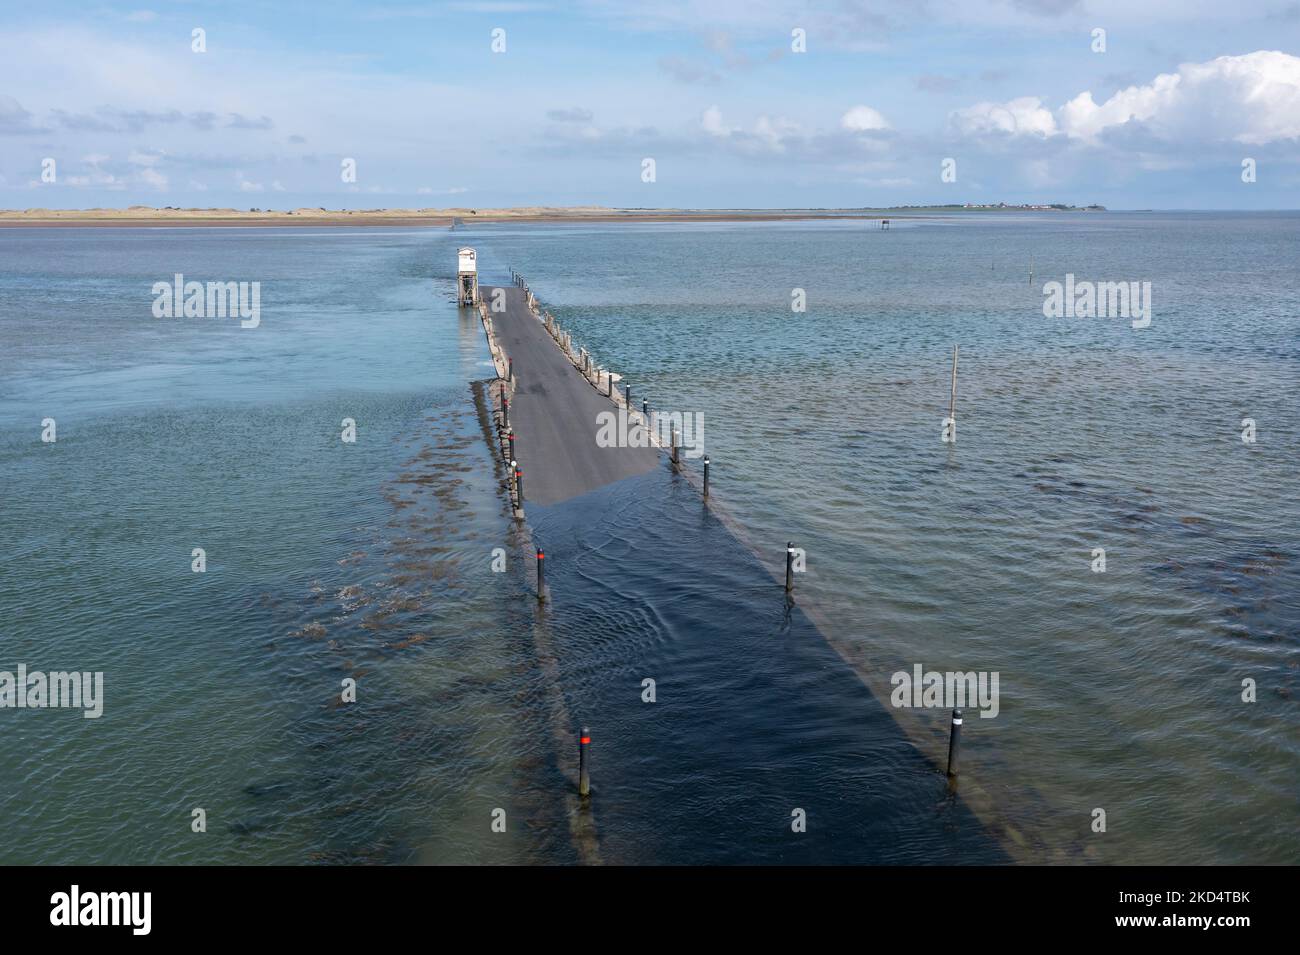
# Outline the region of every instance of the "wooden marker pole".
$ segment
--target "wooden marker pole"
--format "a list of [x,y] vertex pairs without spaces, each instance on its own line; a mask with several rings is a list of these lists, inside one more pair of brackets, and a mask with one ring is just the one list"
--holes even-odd
[[949,417],[954,428],[954,438],[955,436],[955,402],[957,390],[958,360],[959,350],[959,346],[954,345],[950,396]]

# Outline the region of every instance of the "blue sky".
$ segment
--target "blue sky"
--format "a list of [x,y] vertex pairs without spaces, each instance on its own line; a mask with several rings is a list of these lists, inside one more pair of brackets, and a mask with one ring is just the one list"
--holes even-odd
[[[1098,202],[1114,208],[1297,208],[1300,185],[1300,0],[890,0],[886,2],[545,2],[323,3],[5,3],[0,6],[0,208],[87,208],[137,205],[260,208],[495,207],[537,205],[660,207],[849,207],[951,202]],[[1256,182],[1242,182],[1242,162],[1254,159]],[[954,159],[955,182],[941,181],[944,159]],[[356,160],[356,182],[341,176],[344,159]],[[645,158],[655,159],[655,181],[642,181]],[[204,30],[206,52],[192,50],[195,28]],[[505,52],[491,49],[496,29],[504,30]],[[796,29],[806,35],[806,52],[793,50]],[[1097,28],[1105,31],[1105,52],[1095,50]]]

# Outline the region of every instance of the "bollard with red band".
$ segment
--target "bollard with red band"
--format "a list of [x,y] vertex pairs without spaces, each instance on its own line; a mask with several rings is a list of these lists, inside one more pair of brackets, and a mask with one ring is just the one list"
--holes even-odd
[[590,730],[584,726],[581,731],[579,742],[580,746],[579,755],[579,796],[584,797],[589,796],[590,790],[588,764],[588,750],[590,743]]
[[539,602],[544,602],[546,591],[544,565],[544,552],[539,549],[536,553],[537,575],[537,597]]
[[518,467],[517,462],[512,462],[515,469],[514,473],[516,493],[518,501],[518,506],[522,508],[524,501],[523,480],[522,469]]

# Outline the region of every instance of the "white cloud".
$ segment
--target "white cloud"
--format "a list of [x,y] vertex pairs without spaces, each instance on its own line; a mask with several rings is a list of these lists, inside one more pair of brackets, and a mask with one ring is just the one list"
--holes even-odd
[[772,149],[779,150],[783,149],[785,140],[799,133],[800,127],[797,123],[784,117],[779,117],[770,118],[765,115],[759,117],[755,124],[754,135]]
[[739,130],[728,126],[724,123],[719,107],[712,105],[705,109],[701,118],[701,126],[705,132],[715,136],[728,136]]
[[238,186],[241,192],[263,192],[264,186],[260,183],[251,181],[245,178],[244,173],[240,170],[235,173]]
[[40,132],[33,122],[31,113],[23,108],[19,102],[12,96],[0,94],[0,134],[11,133]]
[[953,112],[950,117],[950,123],[958,133],[970,135],[994,133],[1004,133],[1012,135],[1036,135],[1044,137],[1053,135],[1058,132],[1055,117],[1037,97],[1021,97],[1004,103],[984,102]]
[[140,170],[139,176],[140,180],[153,187],[161,191],[166,190],[168,186],[168,178],[151,167],[145,167]]
[[1276,51],[1258,51],[1240,56],[1223,56],[1206,62],[1182,64],[1176,73],[1158,74],[1149,84],[1130,86],[1098,104],[1089,90],[1078,94],[1053,113],[1038,97],[1022,97],[1002,103],[984,102],[951,113],[950,123],[958,133],[1047,137],[1062,134],[1074,140],[1092,140],[1105,131],[1132,123],[1140,125],[1159,139],[1177,143],[1223,141],[1257,144],[1300,138],[1300,58]]
[[747,131],[743,126],[731,126],[724,121],[720,109],[715,105],[707,108],[701,116],[701,128],[711,136],[728,140],[739,149],[750,153],[783,152],[788,142],[799,135],[801,128],[797,122],[781,116],[771,117],[761,114],[755,121],[752,130]]
[[1147,86],[1131,86],[1097,105],[1089,91],[1081,93],[1058,110],[1063,131],[1075,138],[1092,138],[1105,129],[1134,121],[1141,122],[1160,138],[1229,140],[1257,144],[1300,137],[1300,58],[1276,51],[1258,51],[1240,56],[1223,56],[1204,63],[1182,64],[1176,74],[1160,74]]
[[854,132],[861,132],[888,129],[889,125],[881,113],[871,107],[863,105],[855,105],[845,112],[841,118],[840,124],[843,129]]

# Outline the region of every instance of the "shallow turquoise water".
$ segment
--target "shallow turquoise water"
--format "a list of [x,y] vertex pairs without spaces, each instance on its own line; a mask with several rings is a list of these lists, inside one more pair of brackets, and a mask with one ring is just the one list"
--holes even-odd
[[[436,282],[434,263],[455,249],[443,233],[288,233],[239,230],[2,231],[0,465],[5,485],[0,576],[4,668],[104,670],[107,703],[98,721],[65,710],[7,711],[0,747],[5,783],[0,809],[7,862],[511,861],[572,858],[562,820],[525,840],[522,825],[494,837],[487,828],[494,807],[543,823],[558,812],[535,712],[512,697],[537,677],[532,645],[501,626],[502,596],[523,588],[518,575],[483,572],[506,527],[468,381],[486,374],[482,327],[453,307],[450,282]],[[196,279],[263,281],[262,324],[247,330],[230,320],[155,320],[150,285],[179,271]],[[365,706],[340,705],[343,679],[351,677]],[[46,416],[57,420],[57,443],[38,441]],[[339,440],[345,416],[358,422],[355,445]],[[190,570],[194,547],[207,551],[206,574]],[[207,812],[208,832],[190,830],[196,807]]]
[[[1299,215],[1092,214],[898,223],[887,233],[857,222],[482,229],[475,238],[485,261],[509,262],[575,337],[661,409],[703,413],[714,486],[774,565],[789,538],[808,551],[809,573],[799,585],[868,682],[884,695],[898,669],[1000,671],[1002,713],[968,726],[966,749],[992,804],[1031,833],[1034,858],[1132,862],[1284,862],[1300,855],[1300,810],[1294,797],[1300,750],[1295,711],[1300,669],[1300,510],[1294,466],[1300,446]],[[1136,331],[1123,319],[1044,319],[1043,282],[1079,279],[1153,282],[1153,325]],[[954,343],[960,346],[957,446],[941,443]],[[903,710],[933,752],[942,758],[942,714]],[[1258,423],[1257,444],[1239,439],[1245,416]],[[793,288],[807,291],[807,313],[790,310]],[[1090,831],[1096,807],[1107,811],[1106,834]],[[1095,547],[1108,552],[1105,573],[1090,571]],[[1257,703],[1241,701],[1247,678],[1257,681]]]
[[[967,777],[984,791],[991,818],[1015,820],[1034,858],[1126,862],[1281,862],[1297,857],[1295,701],[1300,614],[1300,506],[1295,502],[1300,343],[1296,215],[1104,215],[897,222],[888,234],[853,222],[477,227],[463,232],[330,230],[0,230],[0,540],[1,667],[104,669],[108,700],[100,721],[64,711],[2,712],[0,812],[8,862],[570,861],[565,770],[547,700],[556,674],[539,661],[523,567],[488,571],[492,547],[516,551],[468,382],[489,374],[480,326],[451,304],[455,246],[476,245],[487,278],[515,266],[568,328],[660,408],[704,412],[715,492],[771,564],[790,538],[809,552],[800,594],[868,684],[880,692],[896,668],[999,670],[1002,714],[967,727]],[[699,667],[679,631],[648,613],[642,590],[578,571],[554,622],[571,709],[610,672],[636,675],[638,646],[690,677]],[[616,794],[635,829],[603,836],[611,860],[742,860],[710,826],[695,804],[663,797],[654,814]],[[152,318],[150,285],[179,272],[196,279],[262,280],[262,324]],[[1042,318],[1042,283],[1065,276],[1153,282],[1153,325]],[[920,852],[903,803],[875,858],[901,862]],[[953,343],[961,343],[957,447],[940,442]],[[818,729],[843,740],[863,716],[850,691],[811,681],[846,721]],[[941,754],[942,712],[895,714],[924,751]],[[727,683],[726,705],[776,721],[770,689]],[[760,731],[751,762],[758,779],[779,780],[799,758],[762,750]],[[637,574],[689,589],[691,576],[666,561]],[[582,534],[582,509],[547,518],[552,535]],[[364,708],[336,703],[343,678],[356,677]],[[1240,419],[1257,419],[1259,443],[1241,444]],[[495,807],[513,820],[503,836],[488,830]],[[58,443],[39,442],[44,417],[58,420]],[[358,421],[357,444],[339,441],[342,418]],[[190,572],[191,548],[207,549],[207,573]],[[1241,703],[1241,679],[1258,681],[1258,703]],[[193,808],[208,810],[208,833],[190,832]],[[807,290],[808,313],[790,312],[794,287]],[[1095,807],[1107,809],[1108,832],[1088,830]],[[1096,546],[1107,548],[1107,572],[1088,570]],[[572,620],[616,623],[620,640]],[[643,484],[605,494],[666,495]]]

